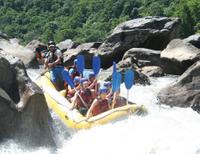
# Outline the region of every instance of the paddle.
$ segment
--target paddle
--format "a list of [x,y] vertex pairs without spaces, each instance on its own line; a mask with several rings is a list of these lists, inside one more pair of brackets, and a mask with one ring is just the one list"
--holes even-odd
[[78,55],[77,58],[77,70],[81,75],[82,76],[83,76],[83,72],[85,67],[85,60],[83,55]]
[[127,99],[126,103],[128,106],[128,103],[129,91],[134,83],[134,72],[131,70],[127,70],[125,73],[125,82],[124,80],[125,84],[125,85],[127,89]]
[[117,76],[116,64],[117,63],[113,62],[113,68],[112,81],[112,89],[113,93],[116,92],[117,84],[117,78],[118,74]]
[[101,67],[101,63],[100,58],[99,56],[93,56],[92,64],[93,72],[95,73],[95,77],[99,72]]
[[85,102],[82,97],[81,97],[77,91],[73,82],[68,72],[69,71],[63,70],[62,73],[63,79],[68,83],[71,88],[75,90],[75,91],[78,95],[85,107],[88,108],[87,104]]
[[116,66],[116,62],[114,60],[113,62],[113,74],[117,72]]
[[112,90],[113,94],[114,92],[113,101],[112,107],[113,109],[116,103],[116,97],[117,93],[115,92],[118,92],[120,89],[121,80],[122,78],[121,73],[117,72],[113,72],[112,88]]

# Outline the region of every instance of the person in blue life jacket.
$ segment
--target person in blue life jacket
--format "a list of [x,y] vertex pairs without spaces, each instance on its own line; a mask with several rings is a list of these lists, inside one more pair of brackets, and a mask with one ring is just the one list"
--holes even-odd
[[54,42],[50,42],[52,43],[49,43],[48,49],[49,49],[47,54],[46,55],[44,63],[45,70],[47,67],[50,73],[50,79],[54,85],[57,90],[61,89],[60,85],[63,86],[63,83],[62,72],[64,68],[63,63],[63,55],[61,51],[62,50],[59,50],[56,46]]

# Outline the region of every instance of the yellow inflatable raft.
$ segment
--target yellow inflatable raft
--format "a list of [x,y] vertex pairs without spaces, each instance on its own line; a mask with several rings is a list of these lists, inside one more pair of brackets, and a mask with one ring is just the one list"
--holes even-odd
[[68,128],[77,129],[87,129],[92,127],[92,126],[105,124],[106,123],[117,120],[123,117],[128,116],[131,114],[135,114],[140,115],[148,112],[147,111],[146,108],[142,105],[140,106],[135,104],[131,104],[121,107],[115,108],[113,109],[100,114],[93,117],[87,118],[82,115],[79,111],[75,109],[71,110],[71,105],[69,101],[64,97],[65,93],[64,91],[60,92],[57,91],[49,79],[48,74],[47,72],[46,74],[39,78],[36,82],[43,90],[46,100],[50,109],[52,109],[58,116],[61,120]]

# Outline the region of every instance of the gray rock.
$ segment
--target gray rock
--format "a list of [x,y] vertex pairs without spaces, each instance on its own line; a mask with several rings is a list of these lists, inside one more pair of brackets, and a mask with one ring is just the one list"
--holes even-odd
[[0,105],[0,140],[7,139],[11,139],[15,140],[21,144],[28,146],[38,147],[39,146],[50,146],[54,147],[55,145],[53,138],[51,134],[49,122],[51,120],[46,101],[44,96],[40,88],[34,83],[30,79],[27,75],[25,67],[21,60],[8,54],[0,53]]
[[76,43],[74,43],[71,39],[67,39],[57,44],[56,46],[63,52],[67,51],[67,50],[75,47]]
[[7,35],[7,34],[4,33],[0,31],[0,40],[1,38],[4,39],[8,40],[9,39]]
[[76,49],[81,50],[88,50],[88,51],[92,49],[98,49],[99,47],[102,43],[100,42],[88,42],[90,43],[85,43],[79,45],[79,47],[78,45]]
[[200,67],[200,61],[198,61],[189,68],[188,69],[187,71],[178,78],[178,80],[169,86],[163,89],[159,92],[158,97],[160,101],[161,104],[164,104],[172,106],[183,107],[191,107],[195,110],[200,111]]
[[13,38],[9,39],[9,40],[11,44],[15,44],[19,45],[20,40],[16,38]]
[[[95,43],[89,43],[86,45],[85,46],[86,42],[84,45],[79,46],[75,49],[70,49],[65,52],[64,53],[64,63],[67,67],[68,66],[73,64],[73,60],[76,59],[77,55],[82,54],[80,55],[84,55],[85,59],[85,66],[86,68],[90,68],[91,70],[92,66],[92,57],[97,53],[97,49],[93,48],[89,48],[92,46],[93,47]],[[89,44],[91,45],[88,45]],[[103,65],[103,62],[102,63]]]
[[189,36],[189,37],[184,39],[184,41],[190,43],[196,47],[200,49],[200,34],[196,34]]
[[136,65],[135,69],[140,68],[146,66],[161,66],[160,53],[162,52],[158,50],[154,50],[142,48],[131,48],[133,49],[129,49],[124,55],[122,60],[124,60],[128,58],[131,58],[131,62]]
[[108,68],[112,65],[112,61],[116,61],[117,62],[121,60],[123,56],[126,51],[132,48],[136,48],[140,47],[158,50],[160,50],[164,49],[170,40],[178,36],[178,31],[180,23],[180,19],[178,18],[156,17],[146,17],[144,18],[140,18],[128,21],[121,24],[116,27],[113,32],[101,46],[99,47],[98,52],[101,56],[103,60],[104,68]]
[[161,52],[161,59],[163,67],[165,73],[174,74],[180,75],[181,74],[189,67],[193,64],[200,59],[200,50],[189,43],[185,43],[185,42],[179,39],[173,39],[168,45],[166,49]]
[[162,68],[158,66],[146,66],[141,68],[141,73],[142,73],[150,77],[159,77],[164,76],[164,72]]
[[25,47],[33,51],[37,50],[35,49],[38,48],[39,50],[40,51],[47,50],[47,45],[46,45],[38,40],[32,40],[32,41],[28,43]]
[[21,59],[27,68],[28,67],[34,66],[35,59],[35,55],[33,51],[22,46],[18,44],[12,44],[8,41],[4,39],[0,39],[0,42],[1,52],[4,52],[5,54],[9,54],[15,57],[17,57]]
[[[149,85],[150,83],[150,81],[148,77],[142,73],[136,70],[134,72],[135,76],[133,77],[135,77],[134,82],[137,83],[145,85]],[[132,64],[130,59],[125,59],[127,60],[122,61],[117,64],[117,71],[121,72],[124,77],[124,75],[126,70],[131,69],[133,69]],[[111,81],[112,79],[112,77],[113,67],[111,67],[105,71],[108,73],[104,73],[102,76],[100,73],[99,79],[104,80],[106,80]],[[124,82],[123,79],[122,82]]]

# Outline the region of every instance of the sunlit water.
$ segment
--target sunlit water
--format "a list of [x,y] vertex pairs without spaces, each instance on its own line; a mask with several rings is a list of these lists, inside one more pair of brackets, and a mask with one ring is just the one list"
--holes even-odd
[[[58,147],[55,153],[62,154],[85,154],[83,153],[92,154],[163,154],[196,154],[200,153],[200,115],[195,112],[191,109],[173,108],[163,105],[159,105],[156,96],[160,89],[172,83],[178,77],[168,76],[167,77],[151,78],[152,86],[146,86],[136,85],[132,87],[129,93],[129,100],[130,100],[138,104],[144,104],[148,110],[148,115],[143,117],[137,116],[131,116],[126,119],[117,122],[95,127],[89,130],[84,130],[69,134],[67,130],[54,113],[51,114],[54,120],[54,124],[52,124],[55,139]],[[31,149],[26,149],[11,141],[9,141],[0,145],[0,153],[36,153],[47,154],[51,152],[47,149],[43,148],[32,151]],[[127,91],[124,85],[122,83],[121,88],[121,94],[126,97]],[[36,78],[38,72],[33,72],[29,70],[34,76]]]

